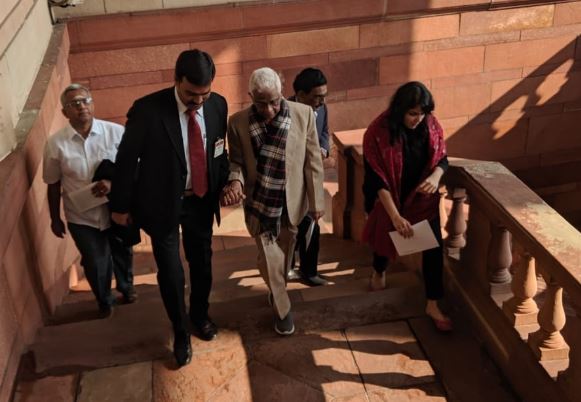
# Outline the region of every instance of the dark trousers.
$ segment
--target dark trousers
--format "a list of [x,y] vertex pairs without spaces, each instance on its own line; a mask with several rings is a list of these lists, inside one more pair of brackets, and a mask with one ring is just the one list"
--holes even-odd
[[297,243],[297,247],[299,251],[300,264],[300,268],[303,278],[309,278],[317,275],[320,233],[320,228],[317,222],[314,223],[314,229],[308,247],[307,246],[306,236],[309,226],[312,221],[311,217],[306,215],[298,226]]
[[133,257],[132,248],[124,246],[121,240],[113,234],[110,228],[104,231],[85,225],[68,223],[68,227],[72,237],[81,255],[81,263],[86,277],[100,307],[103,308],[111,305],[113,301],[111,290],[112,273],[115,273],[117,284],[116,288],[124,294],[133,288],[133,276],[132,263]]
[[[208,318],[209,298],[212,282],[212,273],[211,262],[212,252],[211,245],[213,218],[214,211],[208,195],[202,198],[192,196],[184,198],[180,220],[183,247],[189,267],[190,277],[190,303],[189,318],[195,322]],[[186,312],[185,299],[185,277],[179,251],[179,228],[175,227],[168,235],[151,235],[153,251],[158,269],[157,276],[161,294],[167,314],[171,321],[175,332],[187,331],[188,316]]]
[[[442,298],[444,293],[443,280],[443,242],[441,234],[440,222],[439,216],[428,222],[439,244],[439,247],[422,252],[422,268],[426,294],[426,298],[430,300],[437,300]],[[389,262],[389,258],[373,253],[373,267],[377,273],[381,273],[386,270]]]

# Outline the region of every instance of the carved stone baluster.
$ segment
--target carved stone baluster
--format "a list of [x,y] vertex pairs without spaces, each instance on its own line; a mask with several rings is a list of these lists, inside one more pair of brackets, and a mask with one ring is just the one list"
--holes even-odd
[[514,296],[503,303],[503,310],[514,326],[533,324],[537,322],[538,307],[533,298],[536,294],[537,290],[537,281],[535,269],[535,261],[530,254],[525,252],[521,257],[520,261],[514,266],[515,272],[512,280],[511,287]]
[[[576,400],[581,394],[581,355],[580,351],[574,348],[572,353],[570,354],[569,367],[558,375],[558,382],[560,386],[569,397],[571,401]],[[576,308],[577,313],[576,320],[580,319],[579,309]]]
[[448,219],[445,227],[448,234],[445,242],[447,249],[458,249],[462,248],[467,244],[464,236],[467,226],[464,211],[464,203],[466,199],[466,191],[462,188],[455,188],[450,192],[452,200],[452,205],[449,218]]
[[502,284],[510,282],[511,278],[509,271],[512,261],[512,257],[510,241],[510,234],[506,228],[491,223],[491,238],[488,253],[488,267],[489,281],[493,284]]
[[533,351],[539,360],[543,361],[548,360],[553,360],[568,359],[569,347],[560,332],[563,328],[566,322],[566,318],[562,300],[563,289],[559,286],[553,278],[545,276],[545,280],[547,284],[546,294],[546,298],[538,314],[539,330],[529,335],[528,342]]

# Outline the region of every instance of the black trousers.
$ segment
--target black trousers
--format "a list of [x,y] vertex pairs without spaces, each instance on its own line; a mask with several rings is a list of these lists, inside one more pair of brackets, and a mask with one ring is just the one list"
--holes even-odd
[[314,223],[314,228],[308,248],[306,242],[306,236],[309,226],[312,221],[311,216],[306,215],[298,226],[297,243],[296,247],[299,251],[300,263],[300,268],[303,278],[309,278],[317,275],[318,259],[320,240],[320,228],[317,222]]
[[[212,271],[211,262],[212,254],[211,243],[214,212],[211,198],[207,195],[201,198],[194,196],[184,198],[180,220],[184,253],[189,266],[190,280],[190,298],[189,319],[195,322],[208,318],[209,296],[212,284]],[[171,321],[175,332],[187,331],[188,325],[188,316],[185,304],[185,277],[179,251],[179,228],[177,227],[166,235],[155,235],[151,236],[153,251],[158,269],[157,277],[164,306]]]
[[[432,229],[439,244],[439,247],[422,252],[422,269],[426,294],[426,298],[430,300],[437,300],[442,298],[444,293],[443,280],[443,242],[441,234],[440,221],[439,216],[429,222]],[[373,267],[377,273],[381,273],[385,271],[389,263],[388,257],[383,256],[373,253]]]
[[112,274],[114,273],[117,284],[117,290],[126,295],[133,287],[133,255],[132,248],[124,245],[122,241],[109,229],[102,231],[91,226],[68,223],[69,231],[81,255],[81,264],[92,291],[96,298],[100,308],[110,307],[114,299],[111,293]]

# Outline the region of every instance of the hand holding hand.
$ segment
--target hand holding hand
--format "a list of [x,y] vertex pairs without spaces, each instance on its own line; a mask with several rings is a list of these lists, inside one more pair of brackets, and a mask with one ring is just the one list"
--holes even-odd
[[413,237],[414,233],[410,223],[409,221],[399,215],[396,216],[392,218],[392,222],[395,228],[399,234],[405,238],[408,238]]
[[92,188],[92,192],[95,197],[103,197],[105,196],[110,192],[111,188],[111,181],[109,180],[99,180]]
[[227,185],[224,189],[222,193],[220,205],[225,206],[229,206],[234,205],[239,203],[246,198],[241,185],[240,181],[234,180]]

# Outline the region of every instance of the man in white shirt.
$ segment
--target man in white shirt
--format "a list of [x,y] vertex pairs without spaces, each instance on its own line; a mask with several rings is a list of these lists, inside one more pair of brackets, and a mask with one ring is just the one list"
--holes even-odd
[[[117,289],[122,293],[125,303],[132,303],[137,299],[133,284],[132,261],[132,249],[124,244],[112,231],[106,197],[111,187],[109,180],[100,180],[92,184],[95,172],[103,160],[115,161],[118,146],[124,131],[123,126],[93,118],[94,107],[90,92],[86,87],[78,84],[70,84],[61,95],[62,112],[69,121],[68,125],[50,137],[45,145],[43,165],[43,179],[48,185],[48,198],[51,220],[51,229],[57,237],[63,238],[66,233],[65,225],[60,214],[60,202],[62,193],[65,218],[70,232],[81,255],[81,261],[86,277],[97,300],[101,317],[107,317],[111,315],[114,299],[111,293],[112,272],[116,273]],[[70,194],[87,187],[89,205],[73,201]]]

